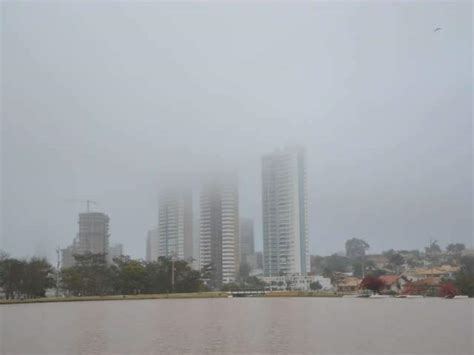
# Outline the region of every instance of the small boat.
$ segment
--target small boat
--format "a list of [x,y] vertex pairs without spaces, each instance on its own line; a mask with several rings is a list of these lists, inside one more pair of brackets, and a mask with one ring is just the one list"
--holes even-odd
[[347,295],[343,295],[342,298],[356,298],[360,296],[356,294],[349,294]]
[[457,295],[452,299],[467,299],[470,298],[466,295]]
[[392,296],[388,295],[384,295],[374,294],[376,295],[371,295],[370,298],[375,298],[379,299],[380,297],[380,299],[393,298]]
[[406,298],[411,298],[409,299],[420,298],[424,298],[424,296],[422,295],[406,295],[405,299]]

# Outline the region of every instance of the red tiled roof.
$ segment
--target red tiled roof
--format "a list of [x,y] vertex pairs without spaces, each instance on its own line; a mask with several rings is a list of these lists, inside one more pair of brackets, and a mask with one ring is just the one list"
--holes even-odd
[[397,275],[383,275],[378,278],[383,281],[385,285],[391,285],[397,282],[399,278],[399,276]]

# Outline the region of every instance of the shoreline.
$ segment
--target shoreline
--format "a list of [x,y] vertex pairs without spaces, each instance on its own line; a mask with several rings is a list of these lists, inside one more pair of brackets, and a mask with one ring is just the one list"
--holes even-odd
[[[94,296],[82,296],[60,297],[49,297],[30,299],[16,299],[10,300],[0,299],[0,305],[17,304],[47,303],[66,302],[108,301],[117,301],[167,299],[198,299],[221,298],[228,298],[229,296],[228,292],[222,291],[215,292],[178,293],[168,294],[151,294],[129,295],[116,295]],[[274,298],[283,297],[308,297],[339,298],[343,295],[333,293],[321,292],[295,291],[276,291],[269,293],[247,296],[246,297]],[[233,296],[233,298],[241,298],[241,296]]]

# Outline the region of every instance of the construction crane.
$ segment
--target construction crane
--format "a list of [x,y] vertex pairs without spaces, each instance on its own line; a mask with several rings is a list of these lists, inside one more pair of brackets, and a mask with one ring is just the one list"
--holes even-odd
[[66,199],[66,201],[71,202],[78,202],[85,203],[86,205],[86,210],[88,214],[90,211],[90,206],[91,204],[96,205],[98,205],[98,202],[93,200],[87,199],[78,199],[72,198],[70,199]]

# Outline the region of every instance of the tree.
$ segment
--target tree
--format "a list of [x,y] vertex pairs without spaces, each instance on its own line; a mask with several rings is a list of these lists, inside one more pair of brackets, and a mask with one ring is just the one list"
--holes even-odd
[[25,263],[24,267],[24,271],[22,287],[22,293],[28,298],[45,297],[46,289],[54,287],[55,283],[55,280],[53,276],[54,271],[52,265],[44,258],[39,258],[35,257]]
[[380,278],[369,275],[364,278],[361,283],[361,288],[370,290],[375,294],[380,292],[380,291],[385,285],[383,281]]
[[353,259],[356,258],[361,258],[365,256],[365,252],[369,249],[370,245],[362,239],[353,238],[348,240],[347,240],[345,244],[346,252],[346,256]]
[[458,289],[461,294],[471,296],[469,297],[474,297],[474,255],[467,255],[462,257],[460,261],[461,265],[460,271],[457,274],[455,278],[455,285]]
[[133,260],[128,257],[123,257],[115,259],[115,265],[111,267],[114,277],[114,292],[120,294],[140,294],[145,288],[145,281],[146,269],[143,262],[137,260]]
[[29,298],[44,297],[47,289],[54,286],[54,279],[52,276],[53,270],[51,265],[43,258],[33,258],[29,260],[19,260],[12,258],[8,258],[5,253],[0,262],[0,285],[3,289],[7,299],[22,298]]
[[465,249],[466,248],[464,244],[460,243],[450,243],[446,248],[447,252],[451,254],[458,255],[462,253]]
[[439,292],[439,296],[441,297],[450,298],[455,298],[453,297],[460,293],[452,282],[448,282],[441,285]]
[[240,291],[242,290],[240,286],[241,285],[235,282],[231,282],[233,283],[226,283],[222,285],[221,290],[222,291],[226,292],[233,291]]
[[9,258],[9,254],[5,252],[2,250],[0,250],[0,262],[1,262]]
[[310,285],[310,289],[313,291],[320,290],[322,289],[322,285],[318,282],[320,281],[314,281],[316,282],[311,282]]
[[311,274],[315,275],[317,274],[321,275],[323,271],[324,265],[323,265],[325,258],[326,257],[315,255],[311,255],[310,258],[310,268]]
[[22,285],[24,281],[23,274],[24,276],[25,266],[26,262],[22,261],[12,258],[7,258],[0,263],[0,275],[1,279],[0,282],[5,294],[6,299],[13,299],[22,297]]
[[429,255],[438,254],[439,254],[442,252],[441,248],[436,240],[432,241],[431,241],[429,246],[427,247],[425,247],[425,253]]
[[110,294],[112,291],[114,281],[112,271],[108,266],[106,260],[106,255],[102,254],[84,253],[86,254],[74,255],[76,263],[73,267],[64,269],[61,272],[62,288],[66,291],[74,295],[81,295],[86,296]]
[[410,258],[406,260],[407,264],[410,268],[414,268],[423,266],[423,261],[417,258]]
[[362,259],[356,259],[352,264],[353,276],[361,278],[365,276],[366,272],[367,273],[373,274],[377,269],[376,264],[371,260],[365,261]]
[[81,277],[81,273],[78,268],[74,267],[62,269],[60,273],[61,287],[68,295],[77,296],[82,295],[84,287],[83,285],[83,281]]
[[395,253],[390,256],[389,257],[389,263],[392,270],[397,274],[401,273],[400,272],[400,268],[405,262],[405,260],[402,255],[398,253]]
[[223,284],[221,288],[222,291],[255,291],[264,290],[265,288],[265,282],[259,279],[258,277],[252,276],[238,282]]
[[346,257],[335,254],[324,258],[324,260],[322,263],[323,271],[323,275],[332,279],[335,273],[340,272],[347,272],[349,268],[350,264],[350,260]]
[[249,276],[251,271],[251,267],[247,262],[243,262],[240,264],[238,278],[240,280],[246,280]]

